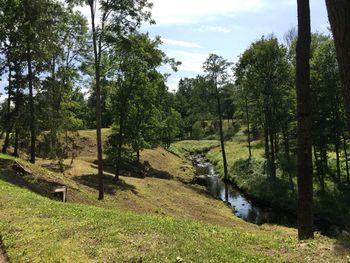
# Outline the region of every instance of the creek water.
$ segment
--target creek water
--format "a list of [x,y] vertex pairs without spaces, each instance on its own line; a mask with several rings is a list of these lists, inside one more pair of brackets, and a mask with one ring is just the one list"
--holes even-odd
[[[207,187],[208,192],[215,198],[220,199],[230,205],[234,214],[245,221],[259,225],[267,223],[276,224],[292,227],[297,227],[297,221],[296,216],[289,212],[265,206],[259,203],[253,201],[248,197],[243,194],[240,190],[231,183],[226,183],[221,180],[213,165],[204,157],[200,154],[194,154],[189,156],[189,158],[192,162],[196,170],[196,174],[195,181]],[[342,234],[346,234],[350,236],[350,234],[343,226],[337,225],[329,221],[319,218],[314,220],[315,230],[321,231],[321,234],[329,236],[336,237]]]
[[195,154],[188,157],[193,163],[196,170],[196,178],[203,182],[207,188],[208,192],[214,197],[220,199],[230,205],[234,214],[239,217],[248,222],[260,225],[266,223],[282,224],[288,226],[296,226],[296,218],[284,211],[278,211],[269,207],[265,207],[260,204],[255,203],[244,195],[235,187],[230,183],[224,183],[219,177],[215,170],[213,165],[200,154]]

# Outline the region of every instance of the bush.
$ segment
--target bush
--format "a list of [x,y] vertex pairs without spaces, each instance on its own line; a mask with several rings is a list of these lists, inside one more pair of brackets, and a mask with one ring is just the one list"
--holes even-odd
[[196,122],[192,127],[192,135],[193,139],[198,140],[203,139],[204,135],[205,134],[201,124],[200,122]]

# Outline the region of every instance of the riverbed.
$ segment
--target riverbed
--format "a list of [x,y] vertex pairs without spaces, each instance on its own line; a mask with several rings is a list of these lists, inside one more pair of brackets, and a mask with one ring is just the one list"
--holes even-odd
[[[261,225],[266,223],[282,225],[290,227],[297,227],[297,217],[290,212],[266,206],[260,203],[255,202],[231,183],[229,182],[223,182],[216,171],[214,165],[209,162],[205,157],[200,154],[193,154],[188,157],[192,162],[196,171],[195,182],[204,185],[207,189],[210,195],[223,201],[231,207],[234,214],[245,221],[254,224]],[[345,232],[343,227],[335,225],[321,219],[315,222],[316,229],[326,236],[338,236],[340,233]]]

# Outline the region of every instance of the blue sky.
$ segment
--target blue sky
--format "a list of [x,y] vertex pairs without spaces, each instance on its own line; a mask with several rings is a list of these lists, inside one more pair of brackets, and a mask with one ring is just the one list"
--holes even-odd
[[[291,28],[297,25],[296,0],[214,0],[151,0],[154,4],[152,13],[157,24],[152,26],[144,26],[143,31],[148,31],[152,37],[158,35],[163,39],[163,49],[169,57],[173,57],[183,63],[178,72],[172,74],[168,81],[169,90],[176,89],[179,79],[183,77],[192,77],[202,73],[202,65],[209,53],[215,53],[232,62],[236,62],[240,54],[255,40],[259,39],[263,35],[275,34],[282,42],[285,33]],[[311,0],[312,31],[328,32],[328,19],[324,0]]]
[[[144,25],[141,31],[148,32],[152,37],[161,36],[163,43],[162,49],[168,56],[183,62],[177,73],[172,73],[168,80],[169,90],[176,90],[180,78],[195,76],[202,73],[202,64],[210,53],[215,53],[232,62],[236,62],[240,54],[255,40],[259,39],[263,35],[275,34],[282,41],[285,33],[291,28],[297,25],[296,0],[190,0],[151,0],[154,5],[152,12],[157,24],[150,26]],[[311,0],[312,31],[328,32],[328,20],[324,0]],[[6,75],[0,81],[0,94],[6,84]],[[89,18],[89,7],[83,7],[79,10]],[[0,99],[5,99],[3,94]],[[165,73],[168,69],[162,69]]]

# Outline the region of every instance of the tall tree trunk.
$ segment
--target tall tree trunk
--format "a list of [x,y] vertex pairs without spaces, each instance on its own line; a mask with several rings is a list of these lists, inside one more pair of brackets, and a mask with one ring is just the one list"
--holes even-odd
[[269,134],[268,123],[267,114],[265,110],[265,115],[264,132],[264,142],[265,150],[266,166],[266,173],[269,174],[270,172],[270,157],[269,140]]
[[91,15],[91,22],[93,42],[94,57],[95,75],[95,86],[96,88],[95,93],[96,99],[95,97],[96,103],[96,129],[97,151],[98,166],[99,188],[99,192],[98,199],[103,201],[104,197],[104,193],[103,170],[103,158],[101,128],[101,122],[102,124],[101,115],[101,92],[100,81],[101,43],[101,36],[98,36],[95,25],[95,20],[96,4],[95,0],[89,0],[90,11]]
[[15,123],[14,121],[15,129],[14,148],[14,149],[13,155],[16,157],[20,156],[18,154],[19,129],[18,126],[20,110],[21,105],[20,94],[20,85],[23,89],[23,82],[21,78],[20,67],[19,63],[20,62],[16,61],[15,69],[16,75],[16,88],[15,105]]
[[321,175],[322,182],[324,182],[325,175],[328,168],[327,159],[327,153],[321,146],[320,153],[320,165],[321,171],[320,175]]
[[120,112],[119,129],[118,142],[117,157],[116,164],[115,179],[117,180],[119,179],[121,162],[122,156],[122,148],[124,136],[123,134],[124,124],[124,113],[122,109]]
[[249,111],[248,104],[248,100],[246,96],[245,99],[245,106],[246,114],[247,130],[248,147],[249,153],[249,160],[252,156],[251,147],[251,141],[250,126]]
[[278,156],[279,150],[279,137],[277,132],[274,132],[274,142],[275,152],[275,156]]
[[136,152],[137,163],[138,162],[140,162],[140,152],[139,148]]
[[343,145],[345,158],[346,168],[346,177],[347,183],[350,183],[350,178],[349,167],[348,156],[347,147],[346,138],[344,132],[344,130],[342,134],[343,140]]
[[316,166],[317,177],[320,185],[321,191],[322,192],[326,191],[325,190],[325,187],[323,177],[323,168],[321,167],[322,165],[322,153],[321,156],[321,162],[318,158],[317,151],[317,149],[315,145],[313,145],[313,149],[314,155]]
[[6,131],[4,143],[2,149],[2,153],[6,153],[9,145],[10,133],[11,133],[13,120],[11,120],[11,105],[12,87],[12,82],[11,77],[12,73],[12,69],[10,65],[10,58],[8,58],[9,75],[8,76],[8,98],[7,103],[6,122]]
[[33,86],[33,78],[34,78],[32,70],[32,57],[31,50],[29,42],[30,41],[28,38],[27,47],[27,58],[28,76],[29,96],[29,100],[30,120],[30,135],[31,139],[30,150],[30,162],[34,164],[35,162],[35,156],[36,134],[35,111],[34,107]]
[[298,12],[298,37],[296,53],[296,77],[297,99],[297,120],[298,124],[297,133],[297,149],[298,165],[297,169],[298,179],[298,236],[300,240],[314,238],[313,223],[313,184],[312,149],[312,137],[311,128],[312,124],[310,98],[310,60],[311,38],[310,11],[310,5],[309,0],[297,0]]
[[326,4],[330,23],[333,34],[336,49],[337,57],[342,84],[344,100],[345,110],[347,119],[348,129],[350,129],[350,0],[326,0]]
[[275,179],[276,177],[276,172],[275,153],[275,143],[273,126],[271,112],[270,110],[268,116],[269,129],[270,147],[270,172],[271,178]]
[[282,126],[282,131],[284,146],[285,153],[285,157],[287,161],[288,172],[290,188],[294,193],[295,188],[294,190],[293,175],[291,169],[290,151],[289,140],[289,135],[288,128]]
[[20,156],[18,154],[18,147],[19,135],[19,131],[16,127],[15,132],[14,144],[14,148],[13,155],[16,157]]
[[[217,85],[216,81],[215,80],[215,84],[217,99],[217,106],[219,121],[219,125],[220,139],[222,155],[223,160],[224,172],[224,181],[227,182],[228,180],[228,175],[227,162],[225,149],[224,140],[223,127],[222,116],[221,107],[220,96]],[[226,196],[228,194],[226,191],[225,195],[225,200],[228,199],[228,196]]]
[[336,168],[337,172],[336,181],[339,185],[341,182],[341,177],[340,160],[340,152],[339,154],[340,149],[338,141],[338,137],[337,139],[337,142],[335,142],[336,161]]

